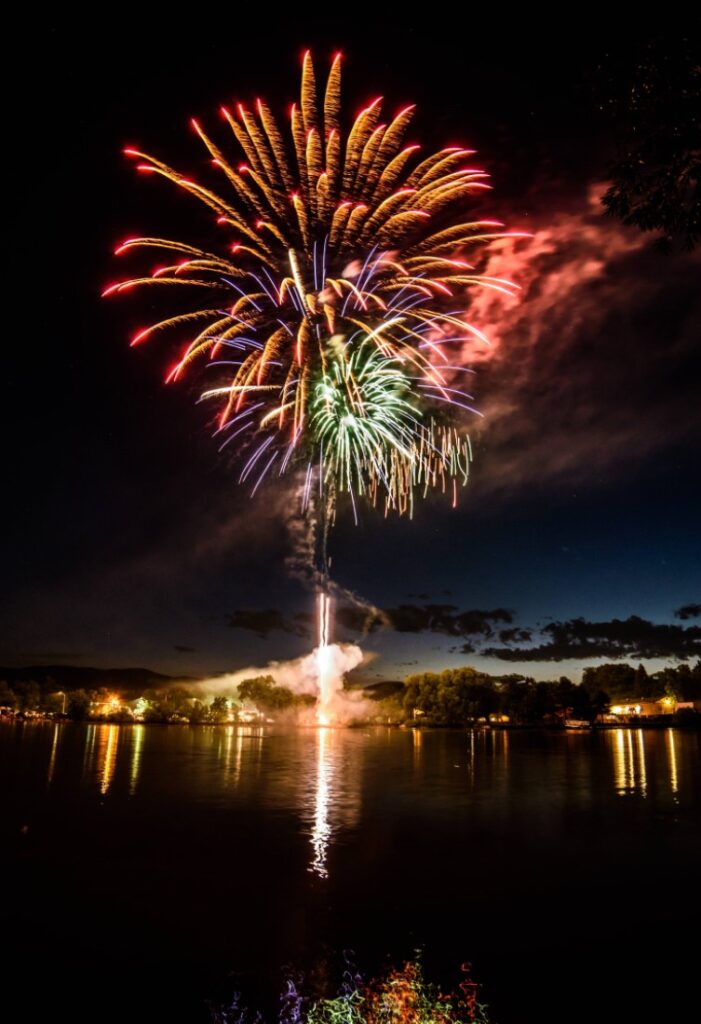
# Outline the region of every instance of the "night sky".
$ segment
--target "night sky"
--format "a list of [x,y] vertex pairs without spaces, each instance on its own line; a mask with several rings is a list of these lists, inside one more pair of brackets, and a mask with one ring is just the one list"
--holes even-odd
[[[698,381],[701,367],[701,253],[660,252],[653,238],[605,216],[600,204],[616,139],[600,103],[611,77],[619,86],[645,38],[604,37],[591,26],[559,48],[534,22],[474,23],[471,30],[405,25],[276,21],[264,13],[258,23],[225,14],[150,27],[125,16],[86,45],[66,22],[24,33],[32,82],[12,97],[14,185],[7,206],[22,205],[23,223],[14,244],[13,292],[5,301],[19,312],[19,329],[5,337],[3,530],[0,665],[142,666],[176,675],[209,675],[296,656],[313,646],[302,617],[313,610],[313,596],[288,570],[294,542],[289,485],[261,489],[252,500],[238,483],[233,460],[217,453],[209,409],[194,402],[197,382],[163,386],[172,357],[166,336],[134,351],[127,339],[150,318],[144,293],[102,301],[101,288],[126,273],[111,252],[129,234],[167,234],[187,239],[210,228],[205,214],[163,182],[136,175],[120,149],[132,143],[215,185],[203,148],[187,124],[193,115],[220,132],[219,104],[264,95],[279,114],[297,94],[302,50],[313,47],[319,78],[335,50],[344,51],[344,109],[354,112],[381,92],[390,112],[419,103],[410,135],[428,151],[453,142],[474,147],[494,186],[480,210],[534,237],[494,249],[488,265],[522,285],[519,299],[476,297],[471,317],[493,341],[490,352],[476,361],[475,395],[485,421],[468,420],[475,451],[473,473],[456,511],[438,499],[419,506],[413,522],[389,519],[365,506],[358,527],[343,514],[332,538],[333,576],[386,614],[387,627],[370,629],[361,644],[379,656],[364,668],[367,678],[400,678],[413,671],[469,664],[494,672],[523,671],[540,678],[579,677],[582,666],[620,655],[654,668],[697,651],[701,584]],[[338,638],[358,641],[355,618],[341,615]]]

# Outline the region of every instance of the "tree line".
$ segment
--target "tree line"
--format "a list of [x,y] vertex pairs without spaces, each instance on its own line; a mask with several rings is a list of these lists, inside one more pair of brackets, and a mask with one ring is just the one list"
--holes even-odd
[[51,680],[40,683],[32,680],[7,682],[0,680],[0,707],[15,714],[64,715],[75,722],[95,718],[127,722],[136,719],[146,722],[189,722],[193,724],[219,724],[235,721],[241,709],[251,708],[263,715],[278,716],[282,714],[294,715],[297,711],[314,706],[315,696],[296,694],[288,688],[276,685],[272,676],[260,676],[244,680],[228,695],[223,694],[203,699],[198,690],[181,686],[146,691],[138,698],[125,701],[114,692],[104,688],[57,691]]
[[491,717],[504,717],[516,724],[556,723],[568,718],[592,721],[618,701],[671,698],[675,701],[701,700],[701,660],[692,668],[685,664],[648,675],[643,665],[609,664],[584,669],[582,684],[576,684],[564,676],[552,681],[537,681],[533,678],[517,674],[493,676],[470,667],[410,675],[393,695],[378,700],[378,712],[394,720],[419,720],[425,724],[460,725]]
[[[382,721],[464,726],[480,719],[505,718],[516,724],[556,723],[570,717],[591,722],[617,702],[671,698],[676,702],[701,700],[701,660],[691,667],[685,663],[649,674],[642,664],[613,663],[585,668],[580,685],[564,676],[547,682],[514,673],[496,676],[468,667],[409,675],[405,682],[365,688],[370,710],[366,718]],[[64,715],[77,722],[96,717],[113,721],[186,722],[193,724],[219,724],[235,721],[243,711],[253,709],[265,717],[294,719],[297,713],[314,706],[316,697],[277,685],[271,675],[245,679],[228,695],[221,694],[207,699],[198,690],[181,686],[146,691],[136,701],[112,700],[116,694],[103,688],[56,692],[50,680],[41,684],[34,681],[0,681],[0,706],[14,713]]]

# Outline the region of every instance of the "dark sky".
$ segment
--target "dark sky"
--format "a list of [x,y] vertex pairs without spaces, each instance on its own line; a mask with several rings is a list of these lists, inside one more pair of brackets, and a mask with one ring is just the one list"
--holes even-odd
[[[311,611],[313,598],[290,574],[289,490],[262,489],[252,501],[212,439],[209,415],[189,385],[164,386],[168,341],[131,350],[127,338],[149,319],[144,296],[101,301],[100,290],[123,272],[111,249],[131,233],[192,237],[206,222],[165,184],[136,176],[120,150],[134,143],[201,177],[208,174],[204,152],[187,125],[193,114],[218,128],[220,103],[262,94],[281,112],[297,92],[301,52],[311,45],[319,74],[335,50],[344,51],[344,104],[353,112],[381,92],[391,113],[413,100],[420,106],[411,133],[427,150],[457,142],[471,145],[492,177],[488,213],[534,235],[530,242],[494,250],[489,269],[509,274],[523,287],[519,300],[476,301],[471,316],[493,339],[489,357],[476,361],[475,393],[486,420],[469,422],[475,447],[474,472],[457,511],[429,500],[409,523],[364,509],[358,527],[343,515],[332,538],[333,570],[338,582],[387,612],[385,629],[374,629],[362,644],[380,655],[366,673],[395,678],[420,669],[470,663],[495,671],[523,670],[540,677],[577,673],[589,656],[642,658],[653,667],[694,649],[701,585],[698,380],[701,315],[699,254],[659,253],[651,238],[603,216],[600,202],[615,141],[600,98],[621,84],[645,40],[603,35],[592,26],[560,46],[533,21],[484,20],[459,29],[444,18],[432,28],[389,21],[361,24],[237,19],[226,13],[150,26],[124,12],[107,30],[61,22],[18,30],[14,43],[26,56],[27,80],[12,99],[13,161],[18,178],[7,198],[22,207],[23,224],[13,247],[12,297],[20,329],[5,339],[4,436],[7,443],[3,508],[0,664],[139,665],[176,674],[210,674],[302,654],[312,642],[295,616]],[[543,657],[519,656],[519,650],[536,645]],[[358,640],[358,632],[339,628],[339,637]]]

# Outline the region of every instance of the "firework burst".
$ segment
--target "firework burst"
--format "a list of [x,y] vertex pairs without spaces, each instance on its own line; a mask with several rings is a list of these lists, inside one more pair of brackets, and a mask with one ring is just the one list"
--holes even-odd
[[465,210],[474,194],[488,188],[484,172],[469,165],[470,150],[452,146],[420,159],[418,146],[403,143],[415,108],[406,106],[392,120],[382,121],[380,97],[364,108],[344,135],[341,110],[341,56],[334,57],[322,97],[317,89],[311,54],[304,54],[300,102],[291,106],[288,140],[265,101],[221,109],[229,139],[220,145],[195,119],[191,123],[227,186],[225,194],[199,184],[150,155],[128,148],[140,172],[161,176],[207,206],[218,224],[219,242],[209,251],[171,238],[133,237],[120,244],[117,254],[152,250],[167,260],[147,273],[109,286],[104,294],[119,294],[136,287],[174,288],[198,297],[189,307],[136,333],[134,345],[165,331],[187,341],[167,380],[178,381],[193,364],[204,361],[220,375],[200,396],[218,404],[216,433],[222,449],[234,445],[240,457],[240,478],[255,492],[265,477],[306,464],[305,503],[315,478],[329,508],[339,492],[382,504],[386,511],[411,512],[414,494],[438,488],[457,499],[457,487],[468,479],[470,441],[458,424],[462,408],[475,412],[472,396],[460,384],[460,354],[466,340],[488,341],[465,315],[472,286],[512,294],[513,283],[480,273],[470,254],[506,234],[500,221],[467,219]]

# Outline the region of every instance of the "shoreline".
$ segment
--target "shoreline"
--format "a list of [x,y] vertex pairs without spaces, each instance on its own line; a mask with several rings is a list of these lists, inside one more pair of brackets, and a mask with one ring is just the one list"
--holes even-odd
[[210,722],[117,720],[107,717],[93,717],[81,720],[74,720],[66,716],[53,717],[41,715],[0,715],[0,724],[115,725],[129,727],[139,726],[205,728],[235,728],[262,729],[279,726],[301,730],[378,728],[420,732],[454,730],[469,732],[476,731],[509,732],[514,731],[523,732],[527,731],[575,734],[584,734],[622,729],[651,729],[655,730],[674,729],[697,731],[701,729],[701,715],[698,722],[663,721],[657,720],[596,723],[583,727],[568,727],[560,724],[534,723],[425,724],[394,722],[353,722],[342,724],[320,725],[316,723],[296,723],[280,720],[272,720],[257,722]]

